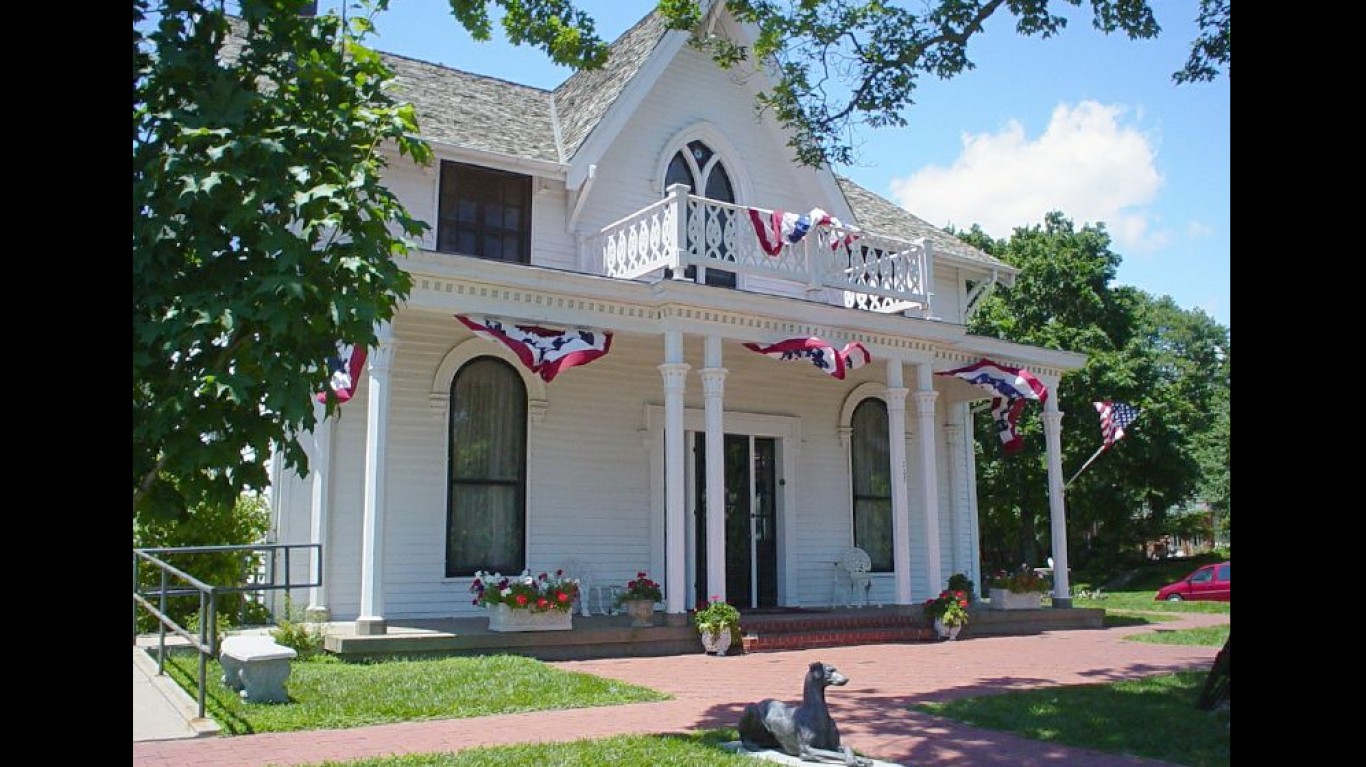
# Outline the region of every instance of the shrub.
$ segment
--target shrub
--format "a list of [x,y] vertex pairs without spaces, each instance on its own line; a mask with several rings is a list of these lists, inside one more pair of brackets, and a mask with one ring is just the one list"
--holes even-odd
[[[133,526],[133,548],[164,548],[221,545],[250,545],[264,541],[270,525],[269,508],[264,498],[255,494],[243,494],[231,508],[201,504],[177,519],[135,518]],[[258,565],[256,557],[239,552],[171,554],[160,557],[171,565],[208,584],[218,586],[243,585]],[[270,623],[269,611],[248,593],[220,594],[215,608],[220,619],[231,626]],[[199,604],[198,593],[167,598],[167,612],[179,625],[189,628],[192,615],[197,629]],[[142,591],[159,589],[161,581],[161,571],[142,560],[138,565],[139,587]],[[156,631],[159,622],[147,611],[139,609],[136,628],[141,632]],[[170,589],[190,588],[180,579],[172,576],[167,583]]]

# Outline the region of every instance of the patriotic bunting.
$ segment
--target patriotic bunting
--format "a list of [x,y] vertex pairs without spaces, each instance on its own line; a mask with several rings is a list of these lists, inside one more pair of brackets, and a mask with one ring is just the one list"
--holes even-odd
[[[804,239],[813,227],[824,226],[844,227],[840,221],[819,208],[814,208],[807,214],[800,214],[775,210],[769,213],[750,207],[748,213],[762,249],[771,256],[777,256],[785,244],[794,244]],[[829,244],[832,250],[838,247],[842,242],[847,245],[859,236],[852,233],[841,236],[835,232],[830,232]]]
[[745,348],[780,360],[809,359],[815,367],[838,379],[844,379],[846,371],[858,368],[871,361],[871,356],[865,347],[859,342],[852,342],[838,350],[818,337],[788,339],[768,346],[752,343],[744,343]]
[[352,397],[359,382],[367,356],[366,347],[340,343],[337,354],[326,359],[331,375],[328,385],[328,389],[318,393],[315,397],[319,403],[326,404],[330,393],[340,404],[349,401]]
[[1046,386],[1025,369],[1001,365],[984,358],[975,364],[961,368],[935,373],[941,376],[953,376],[991,392],[995,395],[991,403],[992,415],[1006,453],[1014,453],[1022,447],[1022,439],[1017,431],[1018,418],[1028,400],[1047,401],[1048,393]]
[[501,343],[508,347],[528,369],[549,383],[563,370],[588,363],[608,353],[613,335],[608,332],[592,330],[562,330],[530,325],[516,325],[494,317],[455,315],[456,319],[482,338]]

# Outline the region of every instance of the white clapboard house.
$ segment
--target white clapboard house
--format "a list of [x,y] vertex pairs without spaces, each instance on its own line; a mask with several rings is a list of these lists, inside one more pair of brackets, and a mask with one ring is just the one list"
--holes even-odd
[[[421,248],[402,261],[415,286],[359,369],[352,398],[315,431],[307,478],[276,470],[273,497],[276,543],[323,543],[322,584],[309,593],[310,610],[379,635],[391,620],[481,615],[467,590],[475,571],[551,571],[575,561],[594,584],[624,584],[642,570],[664,586],[663,611],[680,615],[714,594],[744,608],[831,605],[840,555],[855,546],[869,554],[872,603],[915,604],[938,592],[955,571],[981,582],[972,426],[991,392],[944,373],[983,360],[1026,369],[1053,392],[1061,375],[1084,364],[1084,356],[969,335],[964,328],[976,301],[1015,271],[840,175],[796,164],[783,129],[753,106],[763,73],[724,71],[688,42],[691,34],[749,35],[719,4],[696,32],[668,31],[653,12],[614,41],[606,67],[574,74],[551,91],[388,55],[438,160],[425,168],[393,154],[386,181],[413,214],[433,225]],[[1040,402],[1047,434],[1054,558],[1067,573],[1057,397]]]

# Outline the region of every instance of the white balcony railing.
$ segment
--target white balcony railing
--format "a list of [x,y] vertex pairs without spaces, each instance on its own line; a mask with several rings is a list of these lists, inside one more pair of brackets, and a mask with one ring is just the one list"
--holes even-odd
[[[914,242],[852,227],[816,226],[800,242],[784,244],[776,255],[769,255],[762,247],[746,207],[690,195],[684,185],[674,185],[665,198],[603,228],[599,234],[605,275],[635,280],[671,269],[674,279],[684,279],[687,266],[697,267],[698,281],[708,268],[741,274],[774,277],[802,284],[809,299],[842,301],[843,306],[881,312],[917,311],[923,318],[931,316],[932,254],[928,240]],[[756,209],[765,218],[773,211]]]

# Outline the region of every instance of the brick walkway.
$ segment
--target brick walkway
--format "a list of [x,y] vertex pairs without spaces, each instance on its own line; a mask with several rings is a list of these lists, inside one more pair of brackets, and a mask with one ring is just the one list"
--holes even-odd
[[723,658],[701,655],[560,662],[554,666],[609,677],[671,693],[676,698],[664,702],[374,726],[351,729],[133,743],[133,763],[145,767],[293,765],[391,754],[456,751],[467,747],[525,742],[520,733],[537,732],[546,740],[565,741],[629,733],[669,733],[736,725],[743,704],[771,697],[798,703],[806,665],[818,660],[833,664],[851,679],[848,685],[828,690],[827,700],[844,742],[873,757],[917,767],[1150,767],[1165,763],[1047,744],[1000,732],[981,730],[906,710],[909,704],[1013,690],[1137,678],[1170,671],[1208,668],[1219,648],[1125,642],[1128,633],[1226,623],[1226,616],[1188,615],[1177,621],[1140,627],[1048,632],[1032,636],[988,637],[944,643],[890,644],[761,653]]

